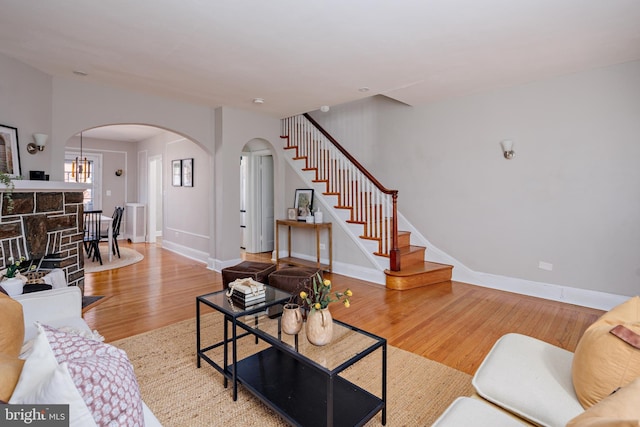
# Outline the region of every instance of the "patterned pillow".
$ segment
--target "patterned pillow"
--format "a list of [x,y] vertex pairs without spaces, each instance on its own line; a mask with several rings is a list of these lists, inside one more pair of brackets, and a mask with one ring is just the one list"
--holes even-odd
[[40,404],[63,403],[70,404],[71,426],[83,426],[92,425],[91,421],[100,426],[144,426],[144,419],[139,387],[131,364],[124,351],[110,345],[44,325],[38,325],[39,333],[36,338],[10,402]]
[[127,357],[126,352],[113,346],[56,329],[42,324],[42,329],[45,333],[50,346],[56,360],[60,364],[66,363],[68,371],[75,385],[92,414],[97,425],[122,426],[144,426],[142,403],[138,384],[131,364]]

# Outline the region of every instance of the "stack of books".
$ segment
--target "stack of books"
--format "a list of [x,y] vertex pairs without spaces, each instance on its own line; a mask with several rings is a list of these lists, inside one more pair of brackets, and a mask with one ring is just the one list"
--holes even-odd
[[227,296],[230,297],[233,303],[238,306],[245,309],[265,301],[265,291],[264,284],[255,281],[252,279],[248,278],[246,279],[239,279],[229,284],[229,288],[227,292]]

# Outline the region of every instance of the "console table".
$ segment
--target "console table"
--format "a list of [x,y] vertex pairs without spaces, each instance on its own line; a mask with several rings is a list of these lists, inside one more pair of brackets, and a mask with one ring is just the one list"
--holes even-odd
[[[290,220],[276,220],[276,264],[279,268],[280,263],[317,268],[328,272],[332,272],[332,223],[312,223]],[[291,237],[292,233],[292,229],[305,229],[315,231],[316,249],[316,262],[311,261],[291,256],[292,246]],[[287,227],[288,256],[281,258],[279,248],[279,233],[281,225]],[[327,229],[327,235],[328,263],[321,263],[321,251],[320,247],[321,243],[321,230]]]

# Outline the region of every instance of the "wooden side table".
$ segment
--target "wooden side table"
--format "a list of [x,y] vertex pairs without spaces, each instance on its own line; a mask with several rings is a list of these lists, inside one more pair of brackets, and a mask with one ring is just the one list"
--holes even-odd
[[[299,221],[287,220],[276,220],[276,264],[279,268],[280,263],[302,266],[313,267],[330,272],[332,271],[332,223],[308,223]],[[316,262],[311,261],[291,256],[292,245],[291,240],[292,229],[311,229],[315,230],[316,246]],[[288,256],[280,259],[279,242],[279,234],[280,226],[286,226],[288,231],[287,237],[288,249]],[[320,251],[321,237],[321,230],[327,229],[328,264],[321,263]]]

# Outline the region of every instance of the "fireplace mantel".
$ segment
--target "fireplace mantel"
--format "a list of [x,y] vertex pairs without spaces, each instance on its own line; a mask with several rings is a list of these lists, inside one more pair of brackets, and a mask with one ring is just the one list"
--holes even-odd
[[[89,184],[79,183],[70,183],[59,181],[28,180],[23,180],[17,179],[13,181],[15,187],[14,192],[29,192],[33,191],[38,192],[60,192],[58,191],[71,192],[83,191],[91,187]],[[0,184],[0,191],[6,189],[6,185]]]

